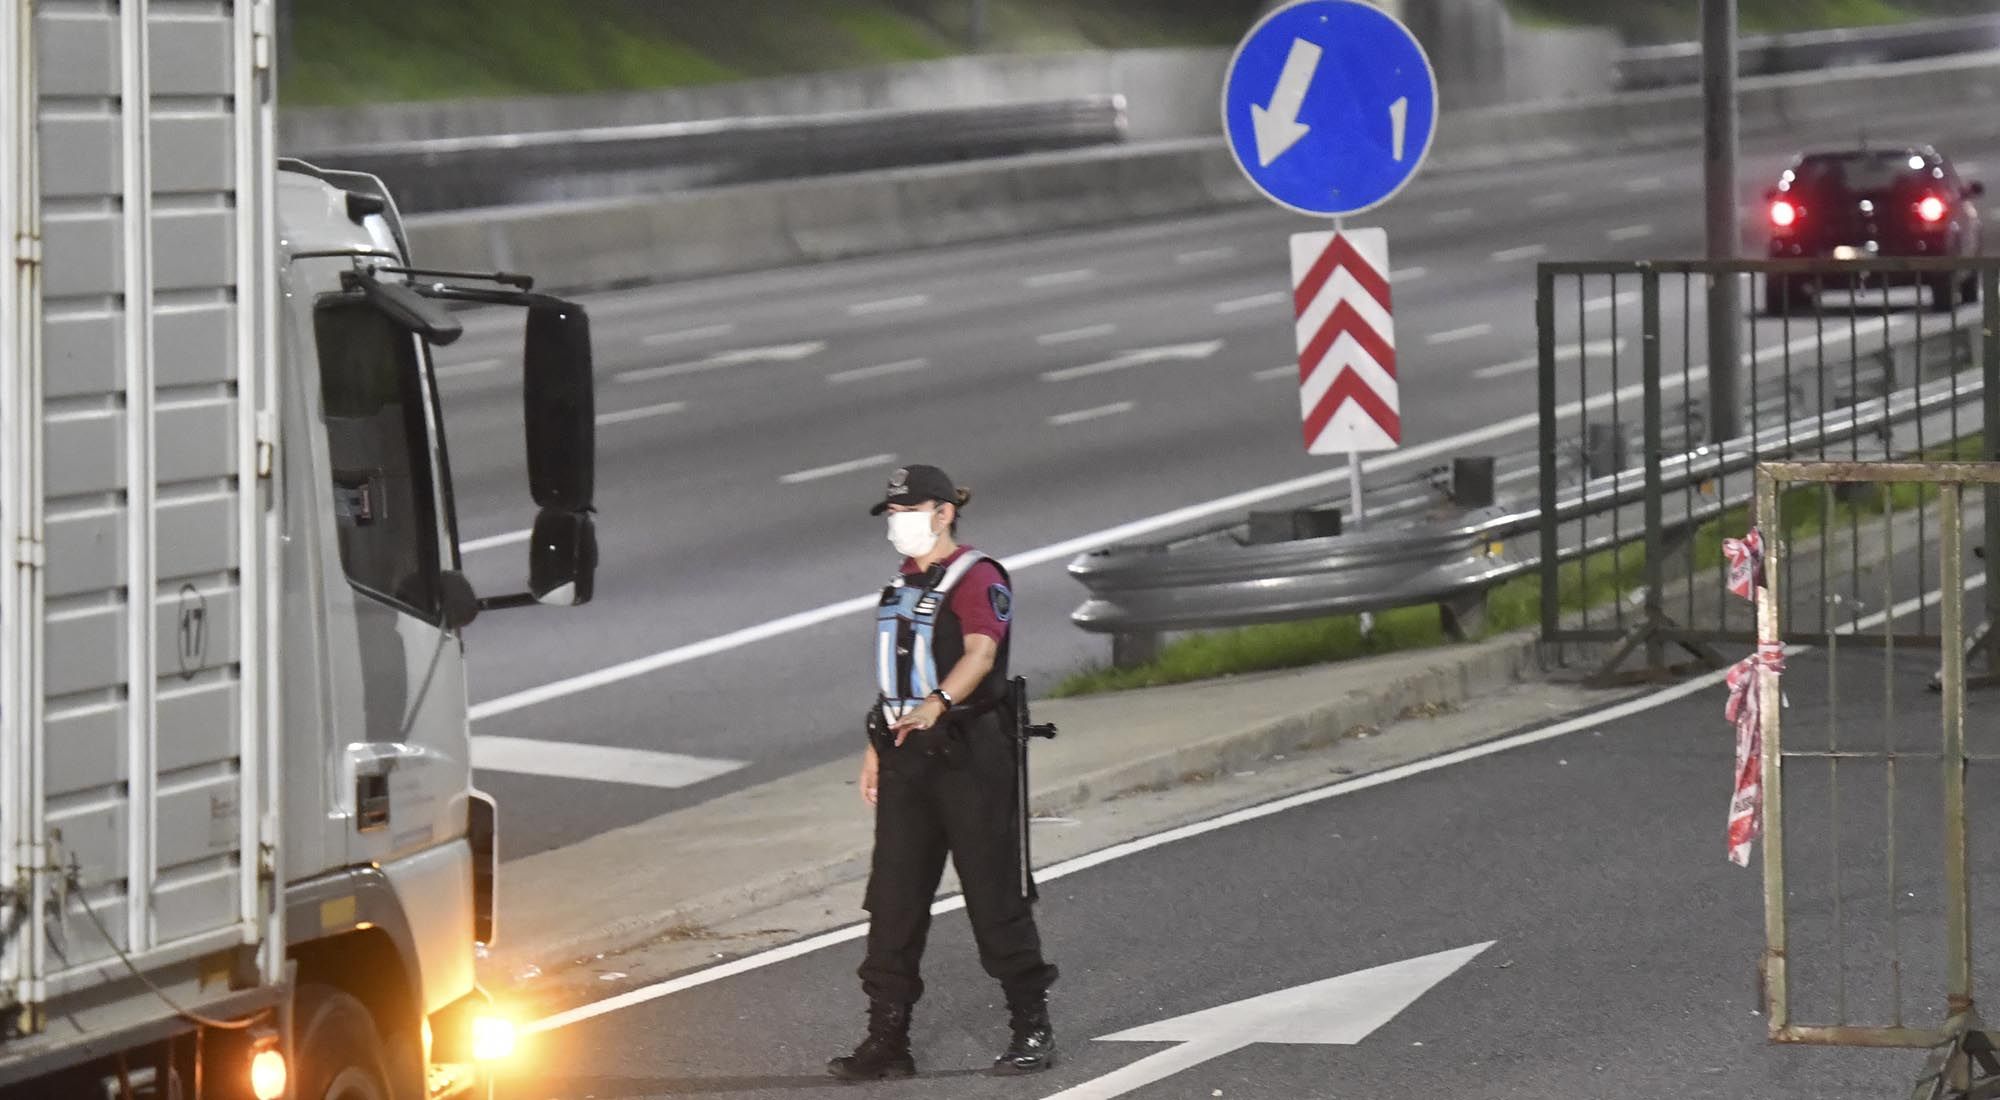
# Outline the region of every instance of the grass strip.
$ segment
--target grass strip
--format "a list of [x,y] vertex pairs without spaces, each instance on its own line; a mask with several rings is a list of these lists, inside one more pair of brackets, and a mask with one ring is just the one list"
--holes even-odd
[[[1095,663],[1069,674],[1049,694],[1059,698],[1166,685],[1313,665],[1453,644],[1443,630],[1435,604],[1392,609],[1374,616],[1374,630],[1364,635],[1359,615],[1352,614],[1188,634],[1165,645],[1155,660],[1126,670]],[[1560,604],[1565,613],[1600,608],[1643,586],[1646,566],[1643,544],[1605,548],[1558,568]],[[1881,516],[1881,497],[1855,493],[1827,508],[1819,486],[1789,490],[1780,497],[1781,529],[1789,539],[1810,538],[1835,525]],[[1488,592],[1482,639],[1539,625],[1542,577],[1538,571],[1502,583]],[[1748,506],[1732,507],[1699,527],[1677,559],[1685,560],[1692,574],[1715,573],[1719,585],[1723,539],[1741,536],[1748,529]],[[1885,487],[1891,512],[1906,511],[1938,499],[1935,486],[1903,484]],[[1920,458],[1930,461],[1975,461],[1982,456],[1983,436],[1976,435],[1926,451]]]

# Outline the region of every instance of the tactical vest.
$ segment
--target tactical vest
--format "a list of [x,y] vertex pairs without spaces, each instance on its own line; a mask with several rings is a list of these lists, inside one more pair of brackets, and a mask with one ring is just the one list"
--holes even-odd
[[[974,549],[967,549],[947,566],[941,563],[920,574],[901,574],[883,590],[877,613],[877,675],[885,717],[893,721],[920,705],[964,655],[963,627],[948,603],[950,593],[977,561],[990,561],[1011,588],[1011,579],[999,562]],[[956,700],[954,710],[986,711],[1004,700],[1012,632],[1011,627],[1001,639],[993,668],[969,697]]]

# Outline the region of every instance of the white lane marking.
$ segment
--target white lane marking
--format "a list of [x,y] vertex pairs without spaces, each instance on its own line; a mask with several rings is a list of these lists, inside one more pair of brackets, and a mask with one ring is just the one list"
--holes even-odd
[[1612,229],[1607,233],[1607,237],[1610,241],[1619,242],[1642,239],[1651,236],[1655,230],[1651,224],[1636,224]]
[[720,337],[733,334],[737,327],[734,323],[723,323],[688,329],[651,334],[645,337],[643,343],[649,347],[659,347]]
[[851,316],[865,316],[916,309],[929,305],[932,299],[929,295],[920,293],[881,300],[852,304],[847,307],[847,313]]
[[1430,215],[1428,220],[1434,224],[1445,225],[1463,223],[1473,219],[1476,212],[1470,208],[1458,208],[1436,212]]
[[736,366],[800,361],[824,351],[827,345],[820,341],[727,351],[694,361],[657,367],[628,370],[614,375],[612,380],[621,383],[637,383],[710,371]]
[[1536,196],[1530,200],[1529,206],[1535,209],[1550,209],[1568,205],[1572,200],[1572,194],[1565,192],[1550,192]]
[[[1580,348],[1570,343],[1556,349],[1555,356],[1558,362],[1572,361],[1584,355],[1593,357],[1610,355],[1614,350],[1622,350],[1626,345],[1626,340],[1620,339],[1616,341],[1607,340],[1593,341]],[[1539,366],[1538,356],[1529,356],[1523,358],[1478,369],[1473,372],[1474,377],[1484,381],[1534,370]]]
[[1391,271],[1390,280],[1392,284],[1398,284],[1420,280],[1429,274],[1428,269],[1420,266],[1416,266],[1399,270]]
[[1238,254],[1238,248],[1225,246],[1215,248],[1183,252],[1176,255],[1175,262],[1184,265],[1219,261],[1235,258]]
[[1490,323],[1478,323],[1472,325],[1431,334],[1425,336],[1425,342],[1433,346],[1463,341],[1489,335],[1495,330]]
[[1165,362],[1205,360],[1212,357],[1226,345],[1221,339],[1205,342],[1128,351],[1105,361],[1043,372],[1042,377],[1045,381],[1058,382]]
[[624,784],[660,788],[682,788],[722,776],[748,765],[743,761],[559,741],[480,735],[470,738],[473,769],[536,776]]
[[440,379],[455,378],[488,372],[497,369],[503,365],[503,360],[496,358],[491,359],[483,359],[462,363],[436,367],[434,373]]
[[1491,260],[1495,262],[1510,262],[1527,259],[1536,258],[1546,254],[1547,246],[1540,244],[1535,244],[1496,251],[1491,254]]
[[1054,415],[1047,418],[1047,422],[1054,426],[1067,426],[1096,420],[1129,412],[1137,406],[1131,401],[1124,401],[1097,407]]
[[1620,306],[1630,305],[1641,300],[1641,294],[1636,291],[1619,292],[1614,296],[1603,296],[1590,299],[1583,304],[1585,312],[1601,312]]
[[596,417],[596,425],[603,426],[624,423],[677,413],[685,410],[688,405],[684,402],[669,402],[634,409],[617,411],[600,414]]
[[[1729,670],[1717,670],[1655,692],[1552,724],[1387,769],[1145,836],[1036,870],[1036,882],[1050,882],[1186,840],[1517,749],[1608,726],[1716,687],[1726,682]],[[529,1034],[551,1031],[865,938],[869,926],[864,921],[538,1019],[522,1027]],[[1886,621],[1906,616],[1941,599],[1942,591],[1933,591],[1863,617],[1837,633],[1850,634],[1868,631]],[[942,916],[964,907],[963,894],[938,900],[931,906],[932,916]],[[1987,578],[1982,574],[1966,578],[1967,592],[1982,588]],[[870,596],[850,602],[872,607],[880,597]],[[1787,654],[1801,653],[1809,647],[1787,647]]]
[[1106,323],[1041,335],[1037,337],[1037,343],[1043,346],[1052,346],[1114,335],[1118,330],[1117,325]]
[[1665,188],[1666,182],[1664,178],[1656,176],[1631,179],[1625,182],[1623,186],[1626,191],[1634,193],[1641,193],[1658,191]]
[[1227,315],[1254,309],[1273,307],[1287,302],[1292,296],[1287,292],[1273,291],[1218,303],[1214,307],[1215,313]]
[[1257,371],[1252,376],[1255,381],[1269,381],[1284,378],[1297,378],[1300,370],[1296,364],[1289,364],[1284,366]]
[[[469,719],[476,721],[603,687],[805,629],[877,607],[880,593],[869,593],[626,661],[589,673],[515,692],[471,707]],[[1264,502],[1346,484],[1350,474],[1346,463],[1327,470],[1257,487],[1091,532],[1002,559],[1009,572],[1019,571],[1226,514],[1246,510]],[[1427,443],[1398,449],[1363,461],[1364,474],[1377,474],[1406,467],[1538,427],[1540,414],[1531,412]],[[1644,385],[1634,384],[1557,407],[1556,417],[1563,419],[1640,399]],[[1663,392],[1694,386],[1708,378],[1706,365],[1661,379]],[[1799,338],[1787,345],[1761,350],[1755,358],[1760,362],[1813,347],[1813,338]],[[1886,323],[1880,317],[1854,326],[1856,338],[1879,329]]]
[[928,359],[918,358],[874,366],[841,371],[829,374],[826,379],[827,383],[838,385],[880,377],[918,371],[926,369],[931,365]]
[[528,541],[532,536],[532,530],[525,529],[517,531],[461,542],[460,547],[461,553],[472,553]]
[[895,454],[882,454],[795,472],[781,476],[778,481],[785,484],[798,484],[892,464],[897,460]]
[[1031,289],[1039,289],[1069,285],[1088,281],[1097,277],[1097,272],[1093,269],[1086,268],[1030,275],[1022,280],[1024,286]]

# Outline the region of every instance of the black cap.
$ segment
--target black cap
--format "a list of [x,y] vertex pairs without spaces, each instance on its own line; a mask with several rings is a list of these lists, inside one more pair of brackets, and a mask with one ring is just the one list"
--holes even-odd
[[946,473],[933,465],[911,465],[896,469],[889,477],[883,500],[870,509],[870,515],[880,515],[892,505],[918,505],[931,500],[959,504],[961,492]]

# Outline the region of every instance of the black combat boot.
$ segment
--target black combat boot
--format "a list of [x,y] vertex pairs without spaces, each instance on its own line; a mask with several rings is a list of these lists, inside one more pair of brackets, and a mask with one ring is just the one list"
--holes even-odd
[[1009,997],[1011,1044],[993,1061],[992,1074],[1004,1076],[1020,1075],[1043,1071],[1055,1065],[1057,1054],[1055,1038],[1049,1014],[1046,993],[1026,998]]
[[909,1044],[911,1005],[878,1000],[870,1003],[868,1034],[852,1054],[830,1059],[827,1067],[830,1074],[843,1080],[864,1081],[912,1077],[916,1071]]

